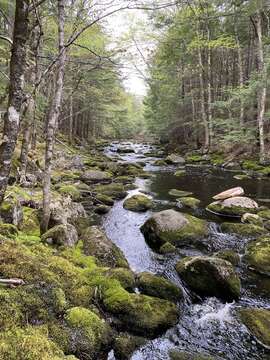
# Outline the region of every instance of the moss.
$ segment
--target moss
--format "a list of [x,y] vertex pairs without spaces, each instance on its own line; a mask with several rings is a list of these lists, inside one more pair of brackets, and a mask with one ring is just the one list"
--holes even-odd
[[251,236],[261,235],[265,234],[267,231],[263,227],[251,224],[231,223],[225,223],[221,224],[221,230],[224,232],[233,233],[242,236],[253,237]]
[[83,249],[83,242],[79,241],[77,245],[73,248],[67,248],[62,251],[61,254],[64,258],[68,260],[75,265],[84,268],[86,268],[91,271],[97,268],[96,261],[96,259],[92,256],[88,256],[84,254]]
[[20,229],[24,234],[31,236],[35,236],[39,237],[40,235],[40,226],[38,214],[38,210],[27,207],[23,207],[23,221],[21,226]]
[[236,217],[240,217],[246,213],[257,213],[259,209],[255,208],[248,208],[240,206],[223,206],[222,203],[214,202],[213,202],[206,207],[206,211],[207,210],[214,213],[222,215]]
[[115,178],[115,182],[125,184],[132,183],[133,181],[133,177],[124,175],[123,176],[119,176]]
[[186,158],[187,162],[191,163],[195,162],[199,162],[203,161],[203,159],[202,155],[198,154],[190,154],[192,155],[188,155]]
[[4,224],[0,223],[0,235],[2,235],[8,238],[13,238],[13,239],[18,235],[18,231],[17,227],[11,224]]
[[218,154],[215,154],[211,156],[211,160],[210,160],[212,165],[217,166],[222,166],[225,162],[225,160],[223,156]]
[[263,166],[258,163],[257,161],[251,160],[244,160],[241,165],[244,170],[247,170],[258,171],[263,169]]
[[143,195],[137,194],[139,195],[134,195],[124,201],[123,207],[128,210],[138,212],[143,212],[148,210],[152,208],[153,204],[152,200],[148,197]]
[[194,209],[198,208],[199,204],[200,204],[200,200],[192,197],[183,197],[176,200],[182,205],[189,208]]
[[102,203],[108,206],[113,206],[114,202],[114,201],[111,197],[104,194],[97,194],[96,197],[97,200]]
[[119,282],[116,280],[103,290],[103,303],[106,310],[115,315],[123,322],[123,324],[133,332],[143,334],[147,336],[152,336],[173,325],[177,322],[177,309],[175,305],[169,301],[150,297],[145,295],[131,294],[121,287]]
[[253,269],[258,272],[270,276],[270,237],[260,237],[260,238],[256,240],[249,243],[247,247],[245,256],[244,257],[245,260],[248,264],[251,269]]
[[170,243],[168,242],[167,242],[161,246],[159,250],[161,254],[165,254],[174,253],[176,251],[176,247]]
[[239,265],[240,261],[240,257],[239,254],[233,251],[234,250],[221,250],[214,254],[214,256],[225,260],[230,262],[231,264],[235,266]]
[[75,355],[76,353],[80,359],[82,354],[88,353],[86,354],[90,359],[94,359],[98,357],[96,357],[101,351],[105,353],[109,346],[112,341],[111,334],[111,330],[108,324],[95,313],[88,309],[81,307],[73,307],[67,311],[65,319],[69,327],[73,328],[73,334],[72,336],[75,341]]
[[156,166],[167,166],[167,162],[164,160],[156,160],[153,165]]
[[263,169],[258,171],[259,173],[264,175],[265,176],[270,176],[270,166],[264,168]]
[[125,333],[123,333],[116,337],[114,345],[114,352],[117,360],[129,360],[136,349],[145,344],[146,340],[144,338],[136,336],[132,336],[132,335]]
[[263,210],[258,212],[257,215],[264,219],[270,220],[270,209],[266,209],[268,210]]
[[114,268],[116,269],[111,269],[108,273],[108,275],[110,278],[118,280],[124,289],[131,290],[133,290],[135,287],[135,277],[134,273],[130,270],[125,268]]
[[11,330],[4,333],[0,333],[0,359],[19,360],[34,360],[38,359],[47,360],[71,360],[71,359],[75,360],[77,358],[73,357],[65,356],[64,354],[54,342],[48,339],[47,335],[47,331],[46,327],[33,327],[29,326],[24,329],[15,328]]
[[80,192],[77,188],[76,186],[69,184],[65,184],[67,185],[61,185],[58,189],[58,191],[60,194],[69,196],[73,199],[71,200],[78,200],[80,197]]
[[173,189],[169,191],[169,195],[173,196],[174,197],[187,197],[193,194],[192,193],[192,192],[177,190],[178,189]]
[[243,322],[254,336],[256,337],[259,342],[268,347],[270,347],[270,310],[255,308],[248,308],[246,309],[240,309],[240,316]]
[[61,224],[55,226],[51,228],[45,233],[44,233],[41,237],[42,242],[61,246],[74,247],[78,240],[78,235],[76,230],[74,226],[69,224]]
[[123,184],[117,183],[111,183],[113,184],[99,185],[95,186],[95,188],[94,189],[96,193],[100,193],[100,194],[108,196],[114,199],[123,199],[127,194],[127,193],[124,188]]
[[181,170],[177,170],[174,174],[174,176],[179,177],[185,176],[186,175],[186,171],[183,169]]
[[183,296],[181,289],[171,282],[162,277],[151,274],[151,273],[144,272],[139,274],[137,280],[137,285],[140,290],[143,294],[160,298],[177,302],[181,300]]
[[52,294],[54,303],[54,307],[57,313],[61,313],[65,311],[68,305],[64,291],[60,288],[55,288],[52,290]]
[[181,278],[195,291],[204,296],[215,296],[229,301],[240,298],[240,282],[239,278],[235,272],[231,263],[222,259],[215,257],[210,257],[196,256],[194,257],[187,257],[179,261],[176,266],[176,269]]

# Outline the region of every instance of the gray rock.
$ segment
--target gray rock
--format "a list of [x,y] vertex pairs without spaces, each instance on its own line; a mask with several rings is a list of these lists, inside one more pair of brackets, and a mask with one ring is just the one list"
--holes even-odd
[[75,246],[78,241],[78,234],[76,229],[73,225],[69,224],[63,224],[55,226],[42,235],[41,240],[50,244],[59,245],[59,246],[63,245],[64,246],[71,247]]
[[80,179],[86,183],[88,184],[104,182],[110,182],[112,177],[112,176],[110,173],[98,170],[90,170],[81,175]]
[[185,164],[185,159],[181,156],[177,154],[171,154],[167,156],[165,160],[168,164]]

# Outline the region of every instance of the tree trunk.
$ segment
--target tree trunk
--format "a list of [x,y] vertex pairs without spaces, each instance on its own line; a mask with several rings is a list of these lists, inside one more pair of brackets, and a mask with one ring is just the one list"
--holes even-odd
[[24,76],[26,65],[26,45],[29,33],[28,25],[29,7],[29,0],[16,0],[16,7],[14,27],[12,51],[10,66],[10,77],[9,94],[7,111],[4,118],[4,124],[3,137],[0,149],[0,203],[3,201],[11,168],[11,161],[15,149],[20,123],[21,116],[20,114],[24,96],[23,88],[24,86]]
[[257,53],[257,66],[260,83],[258,86],[257,95],[257,121],[259,134],[260,152],[260,162],[264,163],[265,159],[265,150],[264,127],[264,118],[266,98],[266,90],[267,92],[266,83],[266,69],[264,61],[263,43],[262,36],[262,20],[261,15],[259,9],[253,17],[253,21],[255,26],[255,30],[256,34],[255,34]]
[[207,72],[208,70],[207,77],[207,82],[208,102],[208,117],[209,137],[209,146],[210,148],[211,144],[213,137],[213,133],[212,114],[212,95],[211,76],[211,50],[209,42],[210,42],[210,30],[208,25],[207,30],[208,41],[207,56]]
[[209,125],[207,120],[207,116],[205,106],[204,89],[203,70],[203,65],[201,49],[202,48],[198,47],[198,54],[199,72],[200,92],[200,96],[201,114],[202,118],[204,127],[204,133],[205,137],[204,144],[204,152],[208,152],[210,143],[209,138]]
[[56,83],[55,90],[50,102],[47,123],[46,143],[45,160],[44,180],[43,185],[43,216],[41,224],[41,232],[44,233],[48,229],[48,225],[50,217],[50,209],[51,195],[50,191],[51,181],[51,173],[53,153],[55,135],[55,131],[57,124],[59,115],[63,92],[64,72],[66,56],[66,51],[64,41],[64,27],[65,19],[64,12],[65,0],[58,0],[58,32],[59,54],[59,58],[57,66]]
[[68,125],[69,123],[69,130],[68,128],[69,134],[69,144],[72,144],[73,138],[73,96],[71,93],[70,100],[70,104],[69,109],[70,111],[69,116],[69,120]]

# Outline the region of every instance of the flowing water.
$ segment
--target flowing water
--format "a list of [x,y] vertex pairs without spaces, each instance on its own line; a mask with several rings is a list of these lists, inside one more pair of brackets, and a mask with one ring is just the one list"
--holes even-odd
[[[131,269],[136,272],[147,271],[161,275],[172,281],[184,290],[185,296],[185,301],[179,305],[180,317],[178,324],[156,339],[152,340],[133,354],[132,360],[169,360],[169,350],[175,348],[179,350],[209,354],[214,356],[218,359],[237,360],[270,360],[270,355],[249,333],[237,316],[237,309],[247,306],[269,308],[270,279],[256,276],[240,266],[237,270],[240,274],[242,285],[241,301],[230,303],[223,303],[216,298],[194,299],[179,278],[174,268],[175,264],[179,258],[188,255],[197,255],[202,253],[195,249],[181,249],[177,255],[161,255],[156,253],[148,247],[140,230],[140,226],[151,216],[151,211],[144,213],[137,213],[125,210],[123,206],[123,201],[118,201],[104,219],[103,226],[108,236],[115,244],[121,248],[129,262]],[[105,150],[107,155],[116,158],[120,161],[129,163],[142,161],[146,163],[145,170],[153,174],[153,178],[145,180],[141,179],[136,180],[137,189],[130,191],[128,196],[141,191],[149,193],[155,201],[155,211],[174,207],[174,198],[168,195],[169,190],[174,188],[193,192],[194,196],[201,200],[200,208],[190,212],[196,216],[209,220],[210,235],[204,242],[206,246],[205,254],[209,254],[222,249],[233,249],[242,254],[248,239],[222,233],[219,228],[220,218],[210,214],[204,210],[206,205],[210,203],[213,195],[226,189],[239,185],[243,187],[247,195],[257,200],[265,200],[270,194],[270,181],[266,180],[253,179],[240,181],[233,178],[234,173],[205,166],[188,166],[186,175],[181,177],[173,176],[177,167],[171,166],[161,167],[153,166],[154,158],[143,155],[154,149],[150,145],[142,144],[123,144],[130,146],[135,152],[122,155],[116,155],[117,148],[124,145],[113,144]],[[108,360],[114,360],[113,352],[109,354]]]

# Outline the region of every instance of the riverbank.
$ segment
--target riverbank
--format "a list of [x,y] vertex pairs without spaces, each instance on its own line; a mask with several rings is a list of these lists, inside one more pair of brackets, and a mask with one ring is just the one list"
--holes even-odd
[[[147,245],[139,227],[152,215],[152,210],[144,212],[130,211],[127,205],[123,206],[126,196],[131,197],[139,192],[153,201],[150,206],[155,212],[176,207],[176,199],[168,195],[168,191],[174,188],[193,192],[202,202],[198,208],[182,207],[181,211],[211,222],[209,229],[214,218],[201,211],[217,189],[238,180],[231,176],[216,187],[211,179],[212,173],[204,166],[187,166],[178,154],[166,159],[162,149],[146,144],[109,144],[102,143],[90,148],[71,148],[63,143],[57,144],[53,174],[53,192],[52,213],[49,232],[41,236],[39,232],[39,218],[42,195],[40,186],[42,162],[37,150],[33,155],[29,173],[24,186],[11,185],[8,190],[8,196],[1,210],[1,216],[7,223],[0,226],[2,243],[0,249],[1,262],[0,269],[3,278],[19,278],[24,282],[15,287],[5,287],[1,289],[3,316],[1,342],[3,355],[12,351],[13,359],[23,349],[29,353],[29,359],[49,353],[51,358],[72,359],[71,354],[80,359],[106,359],[110,351],[109,358],[128,359],[137,348],[142,346],[142,350],[134,354],[132,359],[167,359],[170,349],[177,348],[184,351],[198,349],[201,353],[232,360],[229,346],[233,348],[238,360],[245,353],[245,359],[268,359],[264,348],[254,343],[249,333],[235,313],[231,324],[224,319],[232,317],[227,310],[231,308],[254,306],[265,309],[269,295],[265,287],[259,297],[247,293],[258,279],[247,280],[247,273],[242,278],[243,266],[237,266],[235,272],[244,282],[244,292],[238,305],[223,306],[220,300],[213,298],[201,299],[182,282],[174,268],[177,261],[187,255],[211,254],[225,247],[222,241],[241,254],[245,248],[246,239],[238,239],[231,235],[225,238],[223,233],[210,231],[206,244],[216,239],[213,247],[203,251],[195,249],[180,249],[166,255],[158,254]],[[200,339],[199,343],[194,340],[201,330],[193,322],[209,316],[210,311],[215,320],[220,313],[226,331],[219,330],[219,348],[217,352],[211,347],[217,340],[214,326],[206,322],[209,347]],[[209,193],[203,197],[198,179],[202,179],[201,170],[212,186]],[[193,328],[194,343],[190,345],[184,330]],[[228,332],[227,346],[223,346],[222,337]],[[159,276],[141,275],[145,271],[158,274]],[[167,328],[172,328],[165,337],[159,337]],[[237,349],[232,346],[242,340],[242,347]],[[240,333],[233,343],[231,338],[236,332]],[[248,186],[249,179],[243,179],[243,184]],[[162,167],[156,165],[158,161],[163,161]],[[234,248],[236,240],[241,247]],[[158,338],[148,342],[147,338]],[[162,183],[157,180],[163,177]]]

